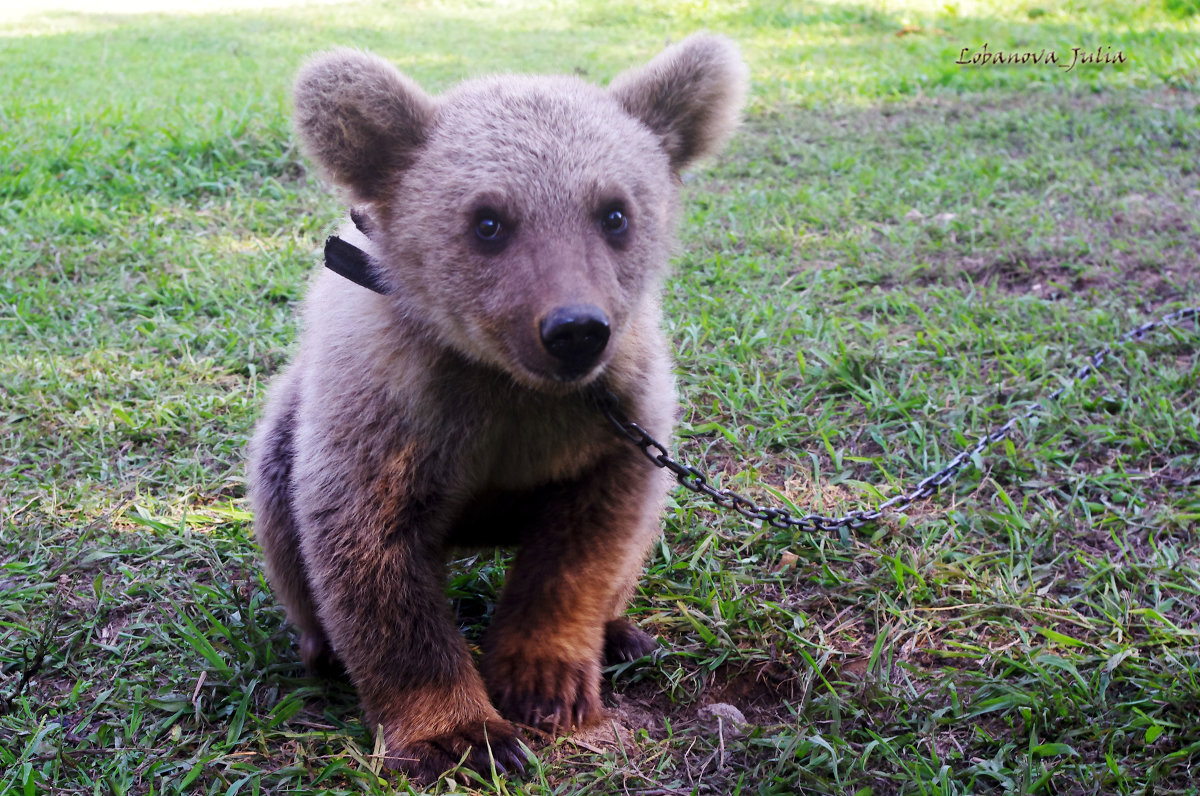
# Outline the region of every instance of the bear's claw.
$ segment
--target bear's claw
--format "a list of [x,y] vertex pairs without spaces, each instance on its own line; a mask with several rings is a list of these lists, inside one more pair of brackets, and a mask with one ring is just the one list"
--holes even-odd
[[597,663],[546,660],[511,662],[505,667],[495,667],[491,670],[494,702],[501,714],[513,720],[548,732],[555,733],[584,725],[595,715],[602,712],[599,699],[599,672]]
[[527,759],[518,730],[507,721],[489,721],[461,728],[454,732],[404,744],[394,750],[388,749],[385,765],[390,769],[403,772],[410,780],[425,785],[431,784],[460,766],[487,775],[493,767],[498,774],[523,775]]

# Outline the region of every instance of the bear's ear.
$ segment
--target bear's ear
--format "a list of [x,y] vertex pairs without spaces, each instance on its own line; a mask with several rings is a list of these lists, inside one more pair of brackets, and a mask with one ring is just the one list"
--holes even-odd
[[736,46],[724,37],[700,34],[689,37],[664,51],[644,66],[629,70],[617,76],[609,86],[609,91],[624,109],[659,135],[670,158],[672,168],[678,172],[697,159],[718,151],[737,125],[747,89],[748,71]]
[[388,62],[369,53],[350,49],[339,49],[316,56],[302,68],[294,88],[294,123],[304,149],[333,181],[351,190],[356,200],[372,201],[383,197],[397,174],[411,165],[419,148],[423,145],[437,111],[436,101]]

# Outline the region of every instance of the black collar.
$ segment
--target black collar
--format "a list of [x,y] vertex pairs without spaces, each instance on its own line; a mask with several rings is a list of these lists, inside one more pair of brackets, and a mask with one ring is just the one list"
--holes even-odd
[[[326,268],[355,283],[376,293],[386,295],[389,291],[380,279],[366,252],[335,235],[327,238],[324,249],[324,264]],[[356,227],[366,236],[370,227],[368,220],[356,210],[351,210],[351,217]]]

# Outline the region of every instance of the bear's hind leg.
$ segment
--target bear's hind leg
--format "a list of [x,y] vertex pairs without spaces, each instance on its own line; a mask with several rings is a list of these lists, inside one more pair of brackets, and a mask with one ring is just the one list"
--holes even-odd
[[303,557],[292,502],[292,473],[294,453],[294,428],[297,400],[293,379],[290,373],[284,376],[272,395],[272,400],[251,444],[249,469],[251,502],[255,518],[255,535],[264,552],[268,579],[277,596],[287,609],[289,619],[301,632],[299,650],[302,661],[310,675],[333,678],[343,678],[346,672],[333,650],[318,617]]
[[637,627],[623,616],[610,620],[605,624],[603,666],[610,666],[620,663],[633,661],[653,651],[658,645],[657,640],[650,634]]

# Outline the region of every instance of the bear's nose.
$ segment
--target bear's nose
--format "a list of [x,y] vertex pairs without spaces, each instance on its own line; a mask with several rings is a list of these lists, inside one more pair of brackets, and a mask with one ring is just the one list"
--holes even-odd
[[608,342],[610,334],[608,318],[601,309],[593,305],[573,305],[558,308],[550,312],[540,323],[540,334],[543,345],[549,354],[561,362],[567,375],[579,375],[591,369]]

